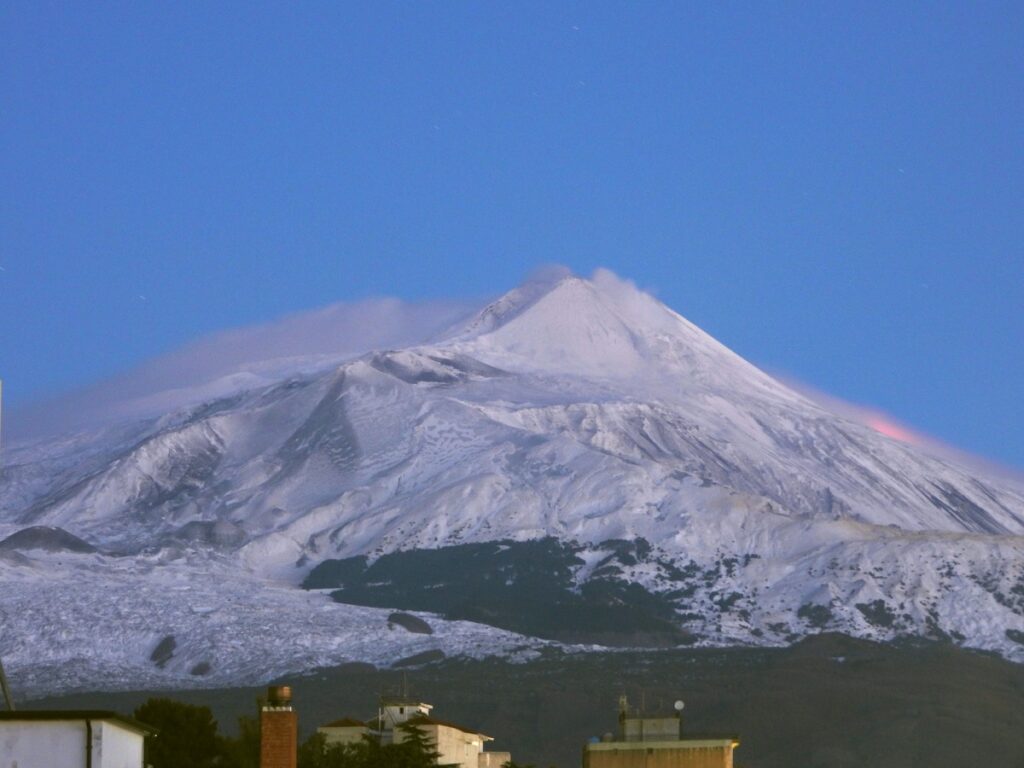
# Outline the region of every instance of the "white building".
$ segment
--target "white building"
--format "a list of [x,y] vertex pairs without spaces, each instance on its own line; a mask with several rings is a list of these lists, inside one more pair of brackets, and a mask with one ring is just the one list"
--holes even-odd
[[0,768],[143,768],[145,738],[155,733],[155,729],[109,711],[28,711],[0,712]]
[[406,698],[384,698],[381,703],[378,717],[366,723],[348,718],[332,722],[317,729],[325,736],[327,744],[357,743],[367,736],[378,739],[382,745],[403,743],[406,731],[400,726],[408,724],[426,735],[427,739],[439,754],[436,765],[463,768],[500,768],[512,759],[509,752],[485,752],[485,743],[494,739],[475,730],[432,718],[430,714],[433,705]]

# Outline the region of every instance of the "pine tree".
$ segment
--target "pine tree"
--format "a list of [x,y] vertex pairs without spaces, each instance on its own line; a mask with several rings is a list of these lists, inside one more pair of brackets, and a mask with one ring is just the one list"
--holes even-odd
[[208,707],[191,705],[165,698],[150,698],[133,712],[136,720],[159,729],[158,737],[147,740],[147,751],[146,762],[156,768],[210,768],[218,764],[222,754],[221,740],[217,732],[217,723]]
[[409,768],[433,768],[438,765],[440,754],[424,729],[420,727],[423,723],[419,722],[417,717],[397,726],[402,732],[402,742],[394,746],[401,748],[405,758],[402,762]]
[[369,751],[367,744],[340,744],[328,745],[323,734],[315,733],[298,748],[298,768],[370,768]]
[[223,737],[222,742],[222,761],[221,765],[225,768],[258,768],[260,747],[259,724],[255,717],[242,715],[238,720],[239,732],[238,737]]

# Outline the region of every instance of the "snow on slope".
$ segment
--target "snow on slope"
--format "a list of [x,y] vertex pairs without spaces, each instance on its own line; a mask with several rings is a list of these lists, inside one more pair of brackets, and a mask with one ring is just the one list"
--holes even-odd
[[[388,623],[389,610],[337,604],[321,593],[299,591],[253,576],[223,558],[192,550],[170,559],[165,553],[131,558],[74,555],[50,556],[35,552],[16,563],[0,558],[4,590],[0,611],[4,632],[3,659],[18,696],[96,689],[200,687],[261,683],[279,675],[356,661],[385,667],[417,654],[432,651],[477,658],[495,654],[528,659],[543,643],[482,625],[447,621],[423,613],[434,634],[414,634]],[[155,649],[168,637],[174,638],[173,654],[159,665],[151,658]]]
[[[990,479],[832,414],[764,374],[657,301],[605,272],[588,281],[571,276],[515,289],[433,343],[368,354],[321,373],[305,373],[150,420],[13,451],[3,474],[0,517],[8,532],[30,525],[61,526],[134,562],[154,551],[175,552],[216,523],[223,535],[206,538],[246,577],[295,585],[314,564],[328,558],[503,539],[526,540],[552,535],[599,549],[603,541],[644,537],[667,559],[707,570],[737,557],[746,565],[692,591],[704,642],[780,642],[823,626],[881,639],[902,634],[941,636],[1024,660],[1014,634],[1024,629],[1024,491],[1004,479]],[[215,561],[201,558],[186,562],[160,567],[207,572]],[[641,568],[629,577],[659,589]]]

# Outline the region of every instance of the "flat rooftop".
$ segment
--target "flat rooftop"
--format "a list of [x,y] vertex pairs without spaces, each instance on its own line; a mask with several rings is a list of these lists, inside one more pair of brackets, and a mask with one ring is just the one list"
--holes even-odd
[[0,712],[0,723],[7,722],[47,722],[70,721],[107,721],[114,722],[127,729],[132,730],[144,735],[156,734],[158,729],[131,718],[112,711],[100,710],[18,710]]
[[708,735],[676,740],[660,741],[616,741],[589,743],[584,746],[587,751],[647,750],[692,749],[729,746],[738,747],[740,743],[738,736],[719,735],[715,736]]

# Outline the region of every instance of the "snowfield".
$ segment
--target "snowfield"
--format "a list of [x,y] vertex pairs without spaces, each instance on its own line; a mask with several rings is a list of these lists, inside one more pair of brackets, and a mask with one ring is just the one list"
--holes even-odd
[[[4,628],[4,663],[17,693],[36,695],[84,690],[201,687],[259,683],[286,674],[357,661],[385,667],[425,652],[441,651],[450,656],[529,658],[545,643],[479,624],[447,621],[427,614],[416,614],[430,624],[434,634],[416,634],[388,622],[390,610],[339,604],[320,592],[299,590],[254,576],[231,560],[195,550],[168,559],[165,553],[116,559],[99,555],[38,554],[17,564],[0,559],[4,590],[0,603],[0,619]],[[154,652],[168,636],[175,642],[170,657],[158,664],[153,659]]]
[[[30,526],[58,526],[101,550],[93,555],[0,548],[1,655],[17,687],[34,692],[73,688],[202,685],[261,681],[277,674],[354,660],[383,664],[430,649],[469,655],[530,653],[544,642],[477,624],[428,617],[437,634],[423,637],[387,627],[387,610],[342,605],[297,587],[313,567],[324,560],[480,542],[556,537],[582,548],[574,577],[581,586],[592,578],[609,541],[642,539],[654,548],[650,559],[623,565],[618,577],[678,601],[679,623],[702,644],[780,644],[827,628],[869,638],[925,637],[993,651],[1024,662],[1024,489],[1014,480],[990,477],[831,413],[755,368],[648,295],[602,271],[591,280],[569,277],[521,286],[425,344],[370,352],[199,402],[188,400],[165,414],[9,449],[0,478],[0,538]],[[169,634],[176,638],[175,655],[161,667],[149,659],[156,645]]]

